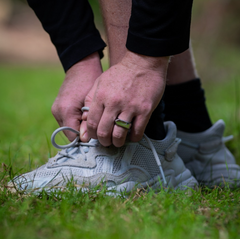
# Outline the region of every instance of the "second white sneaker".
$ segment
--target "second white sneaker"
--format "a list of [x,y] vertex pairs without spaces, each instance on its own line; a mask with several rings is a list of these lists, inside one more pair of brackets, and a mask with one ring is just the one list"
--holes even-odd
[[218,120],[212,127],[205,131],[200,133],[186,133],[178,130],[177,136],[182,140],[180,146],[179,144],[178,153],[183,160],[186,166],[192,173],[196,178],[200,184],[205,185],[210,187],[219,186],[224,186],[227,184],[231,187],[240,187],[240,169],[239,165],[237,165],[234,157],[231,153],[226,147],[224,143],[232,138],[231,136],[227,137],[223,137],[225,126],[223,120]]

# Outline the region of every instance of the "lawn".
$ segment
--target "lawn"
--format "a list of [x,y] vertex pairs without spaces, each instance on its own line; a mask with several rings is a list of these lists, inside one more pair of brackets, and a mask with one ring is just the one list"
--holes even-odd
[[[52,133],[58,126],[51,114],[51,106],[56,96],[64,76],[64,72],[60,68],[42,67],[26,67],[0,66],[0,160],[1,164],[0,181],[0,197],[0,237],[5,239],[20,238],[65,238],[165,238],[169,239],[184,238],[218,238],[222,239],[235,238],[240,238],[240,190],[235,190],[216,188],[212,189],[200,188],[199,191],[185,192],[176,191],[171,193],[163,191],[157,194],[151,192],[147,194],[143,191],[133,192],[128,199],[121,196],[113,198],[106,195],[104,188],[99,192],[93,190],[83,194],[71,187],[65,192],[48,196],[44,192],[41,196],[29,195],[23,195],[9,192],[3,186],[9,179],[9,171],[14,173],[26,172],[46,162],[49,156],[53,156],[57,151],[51,145],[49,140]],[[239,133],[240,105],[239,95],[240,89],[240,77],[236,72],[229,75],[227,80],[207,82],[203,82],[206,92],[209,109],[213,122],[221,118],[226,122],[225,135],[233,134],[236,138],[227,144],[240,163],[239,143],[240,139]]]

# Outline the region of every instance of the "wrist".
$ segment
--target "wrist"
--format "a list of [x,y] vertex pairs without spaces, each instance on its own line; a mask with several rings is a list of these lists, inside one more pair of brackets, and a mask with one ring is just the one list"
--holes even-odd
[[90,83],[90,82],[94,82],[102,73],[102,68],[98,52],[96,52],[86,57],[72,66],[66,73],[65,81],[85,82]]
[[167,69],[169,61],[169,56],[163,57],[155,57],[147,56],[132,52],[128,50],[122,60],[122,64],[133,69],[140,68],[148,70],[161,71],[167,71]]
[[96,52],[84,58],[80,61],[76,63],[70,68],[69,69],[66,73],[67,74],[69,74],[69,72],[76,72],[74,73],[81,72],[82,70],[86,71],[86,69],[88,69],[91,71],[89,72],[90,74],[92,69],[96,69],[93,71],[97,71],[101,73],[100,74],[102,73],[102,68],[100,58],[98,52]]

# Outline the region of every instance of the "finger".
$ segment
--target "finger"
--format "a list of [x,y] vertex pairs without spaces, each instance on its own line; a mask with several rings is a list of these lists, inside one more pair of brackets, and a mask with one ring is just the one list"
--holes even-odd
[[92,105],[91,103],[87,118],[87,132],[89,137],[92,138],[97,139],[97,131],[99,123],[103,113],[104,109],[103,105],[97,104],[99,103],[92,102]]
[[87,123],[86,121],[82,121],[80,127],[80,140],[83,142],[88,142],[90,139],[87,132]]
[[87,121],[88,113],[88,111],[84,111],[82,116],[82,120]]
[[[63,121],[63,125],[60,126],[67,126],[72,128],[78,131],[79,131],[80,125],[80,119],[71,117],[69,117],[69,119],[65,121]],[[76,134],[68,130],[67,131],[63,131],[66,136],[69,140],[70,141],[72,142],[76,137]]]
[[138,116],[134,118],[133,123],[131,128],[130,139],[131,141],[136,142],[140,141],[142,138],[146,127],[149,120],[149,117],[145,116],[146,117],[142,116]]
[[[129,130],[120,126],[119,126],[115,124],[113,129],[112,136],[112,142],[116,147],[120,147],[123,146],[126,140],[127,135]],[[124,112],[120,114],[119,113],[118,119],[128,122],[132,122],[133,116],[132,114],[129,114],[129,112]]]
[[84,111],[82,117],[83,120],[87,121],[87,135],[89,138],[93,138],[97,139],[97,129],[99,121],[100,121],[103,110],[103,106],[94,102],[93,100],[95,92],[96,92],[98,81],[98,79],[97,78],[93,86],[86,97],[84,106],[89,108],[89,111]]
[[98,126],[97,135],[99,142],[104,146],[110,146],[112,143],[112,135],[114,124],[114,122],[118,114],[118,112],[116,111],[111,111],[107,109],[109,108],[105,108]]

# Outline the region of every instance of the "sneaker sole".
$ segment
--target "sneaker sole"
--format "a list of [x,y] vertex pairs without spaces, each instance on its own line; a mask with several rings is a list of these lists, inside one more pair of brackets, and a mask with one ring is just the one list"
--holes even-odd
[[219,186],[223,187],[228,186],[231,188],[239,187],[240,185],[240,168],[238,165],[234,164],[227,165],[223,164],[219,165],[214,165],[205,167],[202,171],[203,173],[198,174],[194,174],[194,172],[192,172],[194,176],[195,176],[199,183],[199,184],[210,187]]
[[[124,182],[115,186],[109,186],[108,189],[109,191],[114,191],[113,194],[117,194],[121,192],[130,192],[135,189],[146,189],[147,192],[150,188],[155,191],[166,190],[169,188],[175,189],[186,190],[190,188],[195,190],[196,189],[197,189],[198,184],[197,180],[193,177],[190,171],[191,170],[185,169],[184,172],[176,176],[174,170],[166,170],[165,173],[165,177],[167,182],[167,186],[163,184],[163,181],[160,175],[158,175],[151,179],[145,182],[137,183],[135,182],[137,181],[132,181]],[[29,189],[24,192],[28,193],[32,192],[30,193],[38,194],[43,190],[50,193],[55,191],[60,190],[64,188],[64,186],[60,186],[58,190],[58,186],[48,187],[47,186],[42,188]],[[86,191],[84,190],[88,191],[88,187],[79,187],[79,190]],[[109,195],[111,195],[111,192],[110,193]]]

